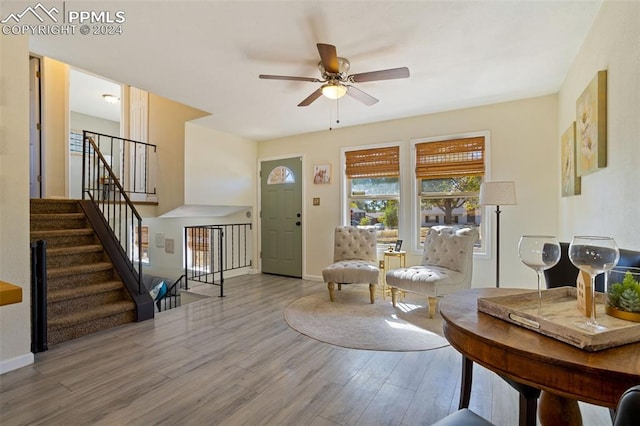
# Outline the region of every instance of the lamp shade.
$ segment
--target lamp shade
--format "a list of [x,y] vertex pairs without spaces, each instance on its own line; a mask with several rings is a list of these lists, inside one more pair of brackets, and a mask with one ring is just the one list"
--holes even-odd
[[479,198],[480,205],[516,205],[515,190],[515,183],[512,181],[501,181],[499,182],[485,182],[481,184]]
[[334,83],[328,83],[321,86],[322,94],[326,97],[332,99],[339,99],[347,93],[347,87],[343,85]]

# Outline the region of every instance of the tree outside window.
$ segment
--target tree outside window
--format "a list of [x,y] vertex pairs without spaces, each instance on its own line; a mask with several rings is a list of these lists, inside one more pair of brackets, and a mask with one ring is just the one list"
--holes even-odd
[[[461,225],[479,228],[482,220],[482,212],[478,199],[480,186],[484,176],[484,137],[467,138],[428,142],[416,144],[416,177],[418,181],[418,193],[420,210],[419,229],[419,242],[423,242],[428,229],[432,226],[441,225]],[[482,246],[480,241],[476,247]]]
[[400,197],[400,185],[399,146],[394,146],[352,151],[345,152],[346,174],[348,185],[348,210],[350,226],[371,227],[377,231],[378,244],[387,244],[395,242],[398,238],[398,212]]

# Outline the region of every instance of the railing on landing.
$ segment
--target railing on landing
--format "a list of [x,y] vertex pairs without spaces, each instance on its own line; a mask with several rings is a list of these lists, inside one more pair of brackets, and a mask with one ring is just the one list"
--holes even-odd
[[252,266],[251,253],[251,233],[252,225],[248,223],[237,224],[186,226],[184,231],[185,281],[185,286],[187,290],[190,281],[220,286],[220,297],[224,297],[224,272]]
[[94,133],[85,131],[83,135],[83,141],[82,196],[84,200],[88,197],[102,214],[104,220],[110,229],[124,256],[128,260],[127,264],[137,281],[138,292],[141,294],[143,290],[141,279],[142,275],[142,244],[134,244],[134,240],[142,242],[142,222],[141,218],[113,170],[93,138]]
[[135,198],[135,202],[141,200],[137,197],[131,195],[156,195],[155,178],[156,153],[157,149],[156,145],[85,130],[84,137],[91,137],[102,154],[108,165],[118,179],[121,185],[131,198]]

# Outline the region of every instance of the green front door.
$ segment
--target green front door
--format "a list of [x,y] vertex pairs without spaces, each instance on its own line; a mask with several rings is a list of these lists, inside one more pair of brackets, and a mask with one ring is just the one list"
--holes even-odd
[[263,273],[297,277],[302,278],[302,158],[296,157],[286,159],[261,162],[261,256]]

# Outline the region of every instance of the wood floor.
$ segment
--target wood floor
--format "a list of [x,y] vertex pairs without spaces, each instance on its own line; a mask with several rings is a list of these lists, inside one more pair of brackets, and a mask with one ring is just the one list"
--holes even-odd
[[[451,347],[419,352],[383,352],[347,349],[316,341],[289,328],[283,318],[283,310],[291,302],[304,295],[327,290],[323,283],[263,275],[246,275],[225,281],[225,298],[216,297],[158,314],[154,320],[124,326],[62,344],[36,356],[35,364],[0,376],[0,425],[154,425],[429,425],[457,408],[460,377],[460,355]],[[517,393],[491,372],[476,365],[471,402],[471,409],[500,426],[517,425]],[[585,425],[610,425],[607,409],[581,404]]]

